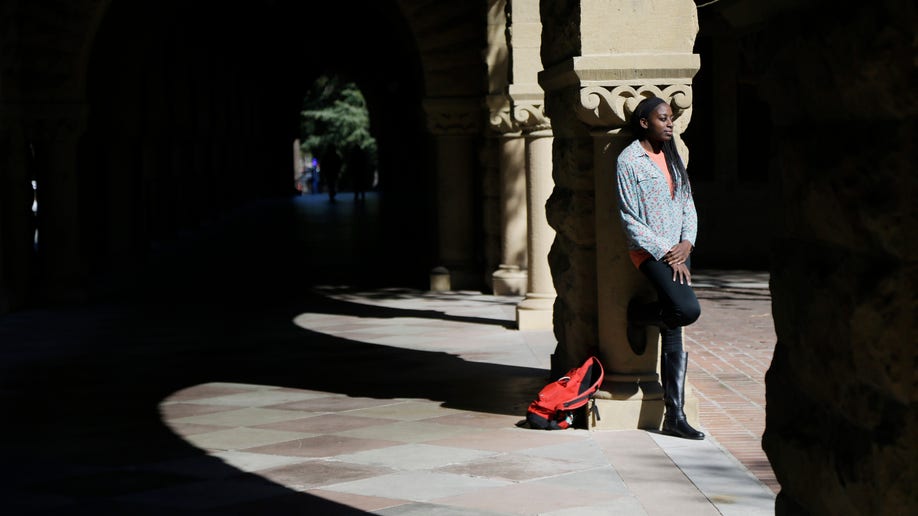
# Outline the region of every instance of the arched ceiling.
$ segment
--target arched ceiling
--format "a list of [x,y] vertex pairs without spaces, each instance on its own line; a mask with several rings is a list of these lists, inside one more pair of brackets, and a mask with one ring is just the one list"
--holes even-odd
[[368,80],[387,75],[402,76],[414,58],[423,95],[430,97],[480,96],[486,88],[483,54],[486,2],[411,0],[374,1],[357,6],[342,2],[303,2],[288,0],[230,4],[212,1],[182,2],[171,0],[152,2],[116,0],[48,0],[40,2],[4,2],[4,14],[19,30],[8,30],[0,43],[10,57],[3,71],[3,98],[61,99],[80,100],[85,92],[88,66],[101,24],[119,23],[117,14],[138,13],[146,35],[173,31],[184,24],[199,35],[202,41],[234,51],[254,53],[255,61],[266,65],[283,63],[285,77],[307,77],[313,68],[345,63],[351,75]]

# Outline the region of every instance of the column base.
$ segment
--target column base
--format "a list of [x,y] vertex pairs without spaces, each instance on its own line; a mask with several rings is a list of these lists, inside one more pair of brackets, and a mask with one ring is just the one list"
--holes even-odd
[[645,429],[649,430],[661,428],[664,409],[661,386],[655,373],[623,375],[607,374],[600,390],[592,402],[597,411],[589,410],[588,425],[590,429],[605,430]]
[[[593,430],[620,430],[639,429],[660,431],[665,409],[661,385],[653,373],[649,375],[637,375],[629,381],[623,378],[606,378],[600,391],[588,407],[588,429]],[[690,385],[686,383],[684,409],[688,423],[695,427],[699,427],[698,402]],[[593,404],[597,410],[592,410]]]
[[449,270],[444,267],[435,267],[430,274],[430,291],[451,291],[451,282]]
[[534,294],[530,293],[521,303],[517,305],[516,316],[518,330],[544,330],[553,328],[553,308],[556,295]]
[[528,273],[517,266],[511,265],[500,265],[499,269],[492,274],[492,290],[494,295],[499,296],[505,296],[524,295],[528,284]]

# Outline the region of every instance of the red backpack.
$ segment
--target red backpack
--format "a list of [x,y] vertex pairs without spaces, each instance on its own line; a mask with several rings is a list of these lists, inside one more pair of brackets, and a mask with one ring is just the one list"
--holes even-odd
[[575,410],[585,406],[602,384],[604,376],[604,371],[601,363],[595,356],[591,356],[581,365],[571,369],[562,377],[544,386],[539,392],[536,399],[532,401],[527,410],[526,419],[532,428],[552,430],[569,428],[573,424]]

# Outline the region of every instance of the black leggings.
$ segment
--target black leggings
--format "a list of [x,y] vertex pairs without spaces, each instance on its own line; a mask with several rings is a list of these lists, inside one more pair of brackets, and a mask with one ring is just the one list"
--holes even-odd
[[[700,305],[693,289],[690,285],[673,281],[673,270],[667,263],[650,258],[644,261],[640,266],[640,270],[648,279],[656,290],[658,297],[657,303],[662,324],[660,328],[662,353],[683,352],[682,331],[681,327],[694,323],[700,316]],[[686,261],[686,266],[690,268],[690,261]]]

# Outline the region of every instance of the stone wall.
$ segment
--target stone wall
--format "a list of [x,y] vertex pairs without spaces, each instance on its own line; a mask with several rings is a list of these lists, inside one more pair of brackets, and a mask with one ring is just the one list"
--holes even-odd
[[914,237],[918,190],[912,153],[916,139],[916,75],[914,29],[918,24],[914,3],[890,0],[840,10],[832,2],[783,14],[769,21],[766,29],[744,40],[744,53],[759,64],[763,73],[761,87],[775,122],[776,141],[771,165],[780,181],[777,240],[773,244],[772,277],[773,310],[778,341],[767,379],[767,425],[763,445],[782,487],[776,505],[777,514],[906,514],[918,507],[916,468],[918,450],[915,327],[917,277]]

